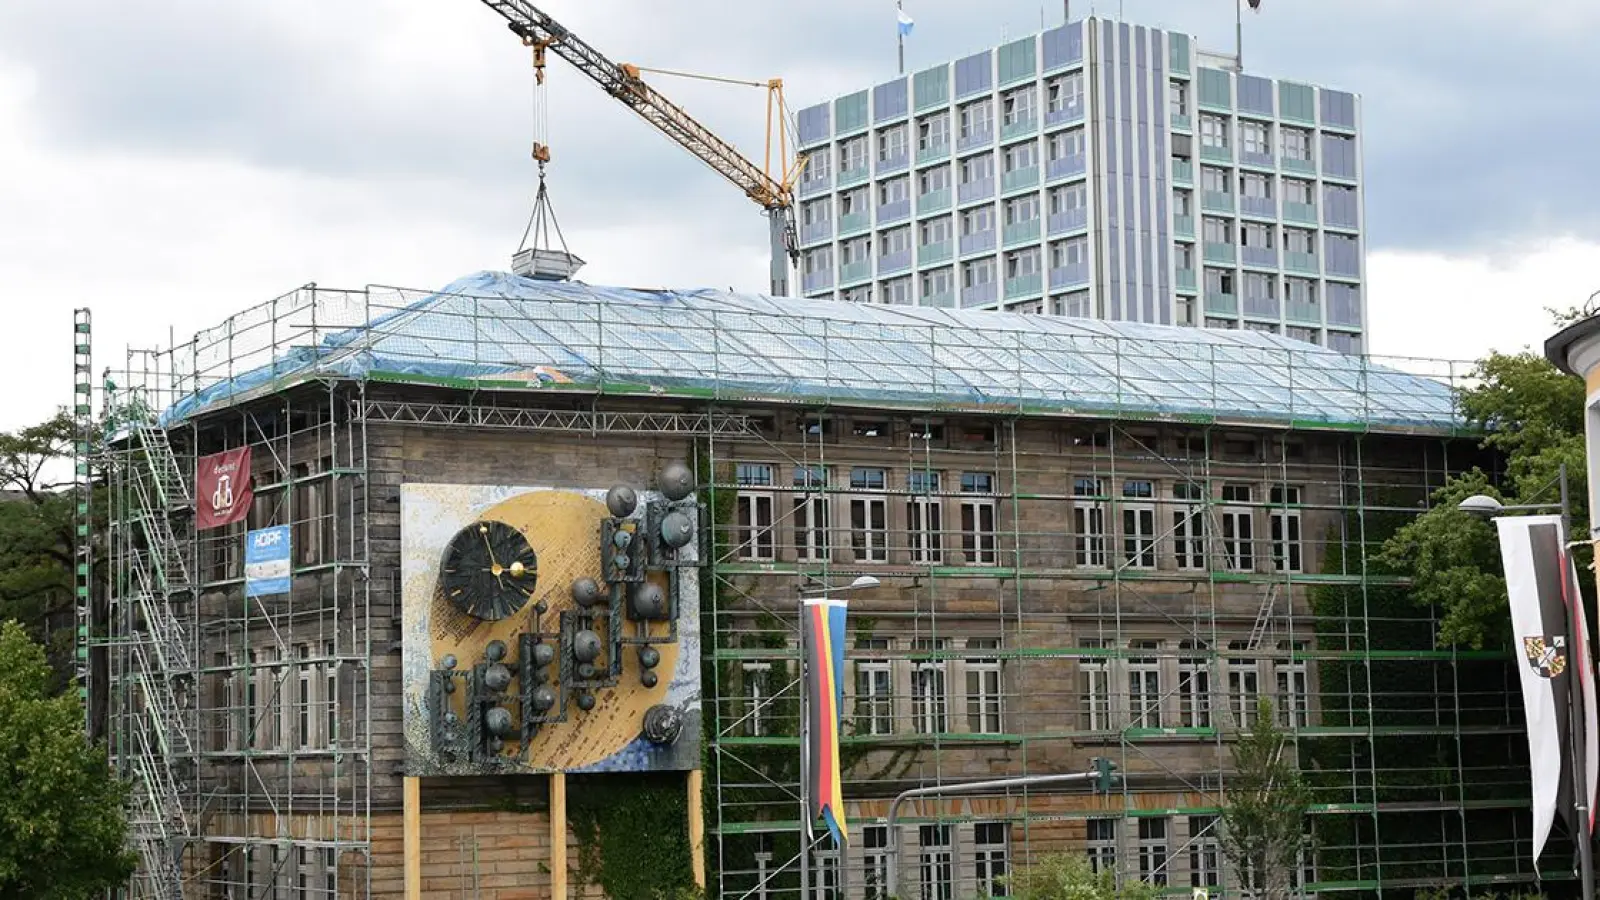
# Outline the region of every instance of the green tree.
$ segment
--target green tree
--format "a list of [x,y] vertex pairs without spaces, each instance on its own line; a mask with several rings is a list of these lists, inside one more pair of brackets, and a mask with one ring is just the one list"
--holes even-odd
[[1256,889],[1254,896],[1268,900],[1289,896],[1292,873],[1299,869],[1303,853],[1310,851],[1303,823],[1312,797],[1295,758],[1295,749],[1276,721],[1271,701],[1263,697],[1258,699],[1255,724],[1231,746],[1233,772],[1228,776],[1221,821],[1221,848],[1236,871]]
[[72,694],[50,695],[51,672],[42,649],[14,620],[0,625],[0,784],[6,787],[0,794],[0,896],[44,900],[73,900],[92,897],[126,882],[137,862],[125,848],[126,830],[123,808],[127,789],[110,774],[104,751],[85,742],[80,704]]
[[55,478],[70,478],[67,459],[73,437],[73,422],[64,412],[43,423],[11,432],[0,432],[0,619],[18,620],[35,640],[46,643],[57,676],[54,687],[64,686],[71,648],[74,546],[72,497]]
[[1080,854],[1062,852],[1043,855],[1034,863],[1019,867],[1003,880],[1010,900],[1112,900],[1117,897],[1126,900],[1152,900],[1160,894],[1151,884],[1135,879],[1125,879],[1120,889],[1112,872],[1095,872],[1086,857]]
[[[1478,363],[1468,380],[1472,386],[1457,392],[1460,407],[1468,425],[1483,432],[1482,445],[1503,460],[1504,475],[1496,485],[1478,468],[1453,477],[1434,493],[1430,509],[1397,531],[1383,546],[1379,561],[1413,580],[1412,598],[1418,605],[1435,607],[1442,613],[1437,639],[1440,644],[1480,648],[1503,646],[1509,635],[1509,616],[1496,536],[1490,523],[1458,511],[1457,504],[1468,495],[1489,494],[1509,504],[1557,503],[1560,469],[1565,464],[1572,523],[1588,522],[1583,417],[1585,390],[1582,380],[1563,374],[1541,356],[1526,352],[1513,355],[1494,353]],[[1581,567],[1589,563],[1587,547],[1575,552]]]

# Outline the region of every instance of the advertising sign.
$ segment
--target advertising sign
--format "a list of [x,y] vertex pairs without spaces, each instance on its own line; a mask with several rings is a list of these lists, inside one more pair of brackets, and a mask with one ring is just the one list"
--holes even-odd
[[202,457],[198,460],[196,484],[196,525],[200,530],[225,526],[241,520],[248,514],[253,496],[251,481],[251,451],[249,446]]
[[248,532],[246,536],[245,565],[245,595],[250,597],[289,593],[291,587],[291,534],[289,526],[277,526]]

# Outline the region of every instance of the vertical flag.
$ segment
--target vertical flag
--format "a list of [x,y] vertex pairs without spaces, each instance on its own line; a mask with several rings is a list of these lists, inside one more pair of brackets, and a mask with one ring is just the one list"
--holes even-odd
[[838,848],[849,839],[843,809],[839,746],[843,685],[846,600],[824,597],[804,598],[802,609],[806,659],[805,689],[808,709],[805,738],[807,750],[809,808],[806,829],[808,838],[817,818],[824,820]]
[[911,16],[906,13],[903,8],[897,8],[897,15],[898,33],[900,37],[909,36],[912,32],[914,25],[914,21]]
[[247,446],[202,457],[197,461],[196,494],[196,529],[207,529],[225,526],[244,519],[250,510],[253,497],[251,478],[251,448]]
[[[1515,646],[1524,663],[1519,668],[1525,708],[1533,786],[1533,859],[1540,857],[1557,811],[1580,833],[1574,805],[1579,788],[1573,781],[1573,752],[1581,753],[1588,822],[1582,824],[1581,831],[1593,833],[1594,799],[1600,776],[1600,749],[1593,664],[1587,640],[1587,624],[1574,566],[1567,550],[1564,526],[1559,516],[1523,516],[1496,518],[1509,597]],[[1572,677],[1577,676],[1579,708],[1572,711]],[[1584,735],[1582,749],[1574,748],[1573,730]]]

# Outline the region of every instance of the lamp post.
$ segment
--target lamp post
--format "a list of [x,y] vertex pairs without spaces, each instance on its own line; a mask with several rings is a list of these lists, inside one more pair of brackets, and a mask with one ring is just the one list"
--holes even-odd
[[[810,818],[808,731],[809,726],[807,654],[806,629],[802,620],[799,630],[799,695],[799,727],[800,743],[799,796],[801,810],[800,823],[800,900],[809,900],[811,841],[809,835],[811,825]],[[868,574],[856,577],[849,585],[837,587],[822,585],[802,586],[798,592],[801,598],[824,596],[880,587],[881,580]],[[842,858],[838,862],[841,896],[847,896],[847,869]],[[803,604],[800,613],[803,618],[804,613]]]
[[[1589,798],[1585,796],[1586,774],[1584,736],[1578,726],[1577,714],[1584,700],[1579,679],[1568,675],[1568,712],[1569,746],[1573,783],[1575,787],[1575,808],[1579,833],[1579,864],[1583,898],[1594,898],[1593,848],[1589,822]],[[1562,463],[1558,469],[1559,503],[1525,504],[1507,505],[1488,495],[1473,495],[1457,504],[1460,511],[1486,518],[1494,518],[1509,512],[1528,512],[1558,510],[1564,535],[1570,530],[1570,505],[1566,464]],[[1577,602],[1583,603],[1581,592],[1577,595]]]

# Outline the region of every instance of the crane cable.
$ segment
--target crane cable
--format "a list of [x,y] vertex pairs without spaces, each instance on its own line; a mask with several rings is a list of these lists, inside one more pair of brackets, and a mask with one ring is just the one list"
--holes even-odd
[[528,248],[531,235],[534,250],[540,249],[549,239],[551,231],[560,243],[562,252],[570,254],[555,214],[547,187],[546,168],[551,158],[549,143],[549,105],[545,88],[545,50],[550,41],[528,41],[533,55],[533,78],[531,98],[531,116],[534,135],[532,155],[537,165],[537,189],[529,219],[517,251],[519,253]]

